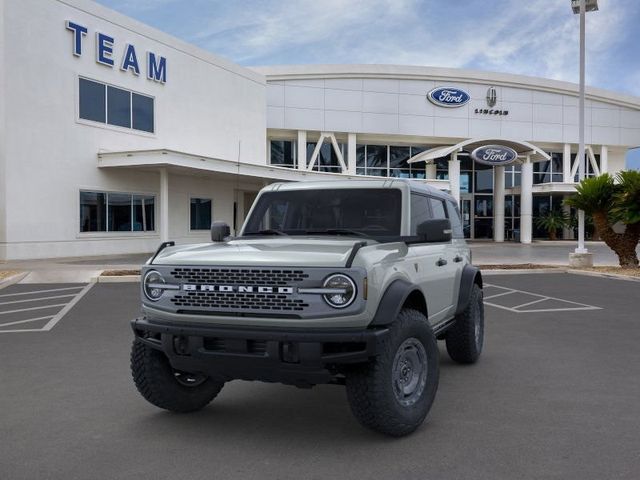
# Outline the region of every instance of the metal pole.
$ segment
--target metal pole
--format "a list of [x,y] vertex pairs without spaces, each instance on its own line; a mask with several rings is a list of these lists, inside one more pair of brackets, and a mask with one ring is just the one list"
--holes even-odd
[[[579,182],[585,178],[585,147],[584,143],[585,129],[585,13],[586,9],[585,4],[585,0],[580,0],[580,67],[579,90],[579,137],[578,160],[578,170]],[[585,246],[585,212],[579,209],[578,214],[578,245],[574,253],[587,253]]]

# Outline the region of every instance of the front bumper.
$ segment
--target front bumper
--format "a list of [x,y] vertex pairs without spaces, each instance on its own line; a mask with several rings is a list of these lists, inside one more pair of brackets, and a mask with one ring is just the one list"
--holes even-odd
[[213,377],[221,377],[227,380],[237,379],[276,382],[304,386],[339,381],[342,368],[347,365],[367,362],[378,354],[382,340],[389,334],[387,328],[357,330],[349,329],[261,329],[253,327],[231,327],[192,325],[178,325],[157,322],[141,317],[130,322],[137,340],[164,353],[174,369],[190,372],[202,372]]

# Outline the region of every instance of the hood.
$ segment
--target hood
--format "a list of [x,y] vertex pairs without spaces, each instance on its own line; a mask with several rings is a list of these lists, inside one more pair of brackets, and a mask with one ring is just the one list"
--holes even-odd
[[211,243],[170,247],[163,250],[154,260],[152,264],[163,265],[217,265],[250,266],[296,266],[339,267],[344,266],[354,245],[359,242],[366,241],[369,245],[376,241],[343,236],[339,237],[322,236],[301,238],[291,237],[265,237],[246,239],[237,239],[222,243]]

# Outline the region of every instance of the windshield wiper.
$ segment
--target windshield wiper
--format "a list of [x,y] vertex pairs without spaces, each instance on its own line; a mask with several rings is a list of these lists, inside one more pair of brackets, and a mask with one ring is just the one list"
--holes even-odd
[[371,238],[370,236],[362,232],[350,229],[338,228],[331,228],[333,229],[317,230],[305,230],[305,234],[317,234],[340,235],[348,235],[361,237],[366,238]]
[[256,232],[249,232],[244,234],[245,236],[250,235],[273,235],[284,236],[288,236],[288,234],[279,230],[275,229],[264,229]]

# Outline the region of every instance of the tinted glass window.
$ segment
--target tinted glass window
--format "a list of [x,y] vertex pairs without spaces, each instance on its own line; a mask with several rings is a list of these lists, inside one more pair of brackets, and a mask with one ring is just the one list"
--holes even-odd
[[133,195],[133,213],[134,217],[133,222],[133,231],[155,231],[155,200],[153,196]]
[[104,123],[106,120],[105,85],[95,82],[80,78],[79,83],[79,117],[83,119]]
[[107,123],[118,126],[129,128],[131,127],[131,95],[128,91],[109,86],[107,90]]
[[296,146],[295,142],[290,141],[272,140],[270,143],[271,164],[279,166],[288,167],[292,168],[296,166],[295,147]]
[[108,193],[108,231],[132,231],[132,196],[128,194]]
[[446,219],[447,217],[444,201],[440,200],[441,199],[430,198],[431,207],[432,211],[433,218],[438,219]]
[[212,218],[212,199],[195,198],[191,198],[190,207],[190,226],[191,230],[207,230],[211,228]]
[[453,202],[447,201],[446,203],[448,212],[448,216],[450,220],[452,228],[452,234],[453,238],[464,238],[463,230],[460,217],[459,211]]
[[97,192],[80,192],[80,231],[85,232],[106,231],[106,194]]
[[401,211],[401,191],[394,189],[359,189],[339,190],[323,190],[272,192],[261,195],[244,229],[244,235],[258,234],[262,230],[276,230],[291,235],[328,234],[349,234],[348,229],[381,240],[396,238],[400,233]]
[[132,118],[133,124],[132,126],[134,129],[154,133],[154,99],[150,97],[133,93],[132,96]]
[[410,235],[417,235],[417,226],[421,223],[432,218],[429,202],[429,198],[425,196],[417,194],[411,194],[411,218]]

